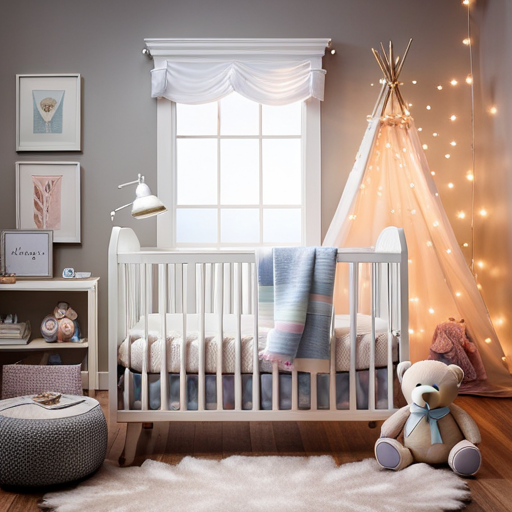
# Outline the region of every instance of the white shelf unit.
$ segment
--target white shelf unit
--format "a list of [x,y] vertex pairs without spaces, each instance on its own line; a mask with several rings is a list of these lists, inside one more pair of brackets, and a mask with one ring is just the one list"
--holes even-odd
[[0,284],[0,292],[41,291],[53,292],[55,291],[86,292],[88,317],[87,328],[87,337],[83,342],[77,343],[72,342],[50,343],[41,338],[35,338],[27,344],[18,344],[0,345],[0,351],[36,351],[50,352],[54,350],[87,348],[87,371],[82,371],[82,379],[85,387],[89,390],[89,394],[93,396],[98,387],[98,285],[99,277],[84,279],[66,279],[60,278],[31,280],[19,279],[15,284]]

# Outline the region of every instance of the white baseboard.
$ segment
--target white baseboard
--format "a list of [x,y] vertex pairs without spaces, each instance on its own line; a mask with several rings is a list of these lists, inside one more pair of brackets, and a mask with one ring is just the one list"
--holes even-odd
[[99,391],[100,390],[108,390],[108,372],[98,372],[98,381],[97,379]]

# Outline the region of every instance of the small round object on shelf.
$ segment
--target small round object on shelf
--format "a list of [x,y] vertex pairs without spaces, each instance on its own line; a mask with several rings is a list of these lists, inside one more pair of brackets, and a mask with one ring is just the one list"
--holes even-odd
[[74,268],[64,268],[62,275],[63,278],[73,278],[75,277],[75,273]]

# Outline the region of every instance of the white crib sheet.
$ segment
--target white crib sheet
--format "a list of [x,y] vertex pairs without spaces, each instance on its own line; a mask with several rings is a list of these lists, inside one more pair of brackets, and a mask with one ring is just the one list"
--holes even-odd
[[[118,364],[138,372],[142,371],[144,343],[144,320],[140,320],[129,332],[127,337],[118,348]],[[167,368],[170,373],[180,373],[182,314],[167,314]],[[335,326],[336,348],[336,371],[350,371],[350,321],[348,315],[336,315]],[[371,316],[358,314],[356,369],[369,369],[371,337]],[[162,357],[161,316],[157,314],[149,314],[149,333],[150,353],[148,363],[148,373],[160,373]],[[218,316],[213,314],[205,314],[205,363],[206,373],[215,373],[217,365]],[[241,373],[253,373],[253,331],[254,319],[252,315],[241,315]],[[235,315],[224,315],[223,326],[223,373],[232,374],[235,370]],[[186,369],[187,373],[197,373],[199,358],[198,346],[199,316],[191,313],[187,318],[187,352]],[[376,336],[375,367],[383,367],[387,365],[387,323],[381,319],[376,318]],[[259,329],[258,351],[263,351],[266,343],[266,330]],[[272,372],[272,367],[268,361],[260,360],[260,372]],[[394,362],[398,362],[398,343],[394,337],[392,347],[392,357]],[[131,342],[131,365],[128,361],[128,342]]]

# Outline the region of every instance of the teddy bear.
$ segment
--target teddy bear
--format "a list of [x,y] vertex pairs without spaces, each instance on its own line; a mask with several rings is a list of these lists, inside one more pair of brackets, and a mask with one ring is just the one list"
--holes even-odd
[[463,370],[457,365],[447,365],[441,361],[427,360],[412,364],[408,360],[398,365],[397,374],[405,398],[408,404],[397,411],[383,423],[380,436],[375,445],[375,456],[380,466],[387,469],[400,470],[415,462],[422,462],[430,464],[448,464],[456,474],[466,477],[476,474],[481,464],[481,454],[476,445],[480,443],[481,437],[477,424],[466,411],[453,403],[464,376]]

